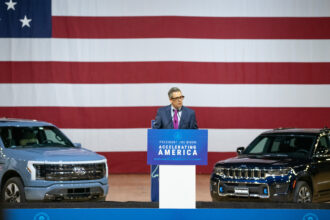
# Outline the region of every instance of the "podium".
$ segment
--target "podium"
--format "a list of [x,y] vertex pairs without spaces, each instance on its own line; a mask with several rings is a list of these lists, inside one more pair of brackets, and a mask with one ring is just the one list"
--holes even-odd
[[196,200],[196,165],[207,165],[207,154],[208,134],[208,130],[172,129],[148,129],[148,152],[147,156],[148,164],[153,165],[159,165],[159,208],[195,208]]

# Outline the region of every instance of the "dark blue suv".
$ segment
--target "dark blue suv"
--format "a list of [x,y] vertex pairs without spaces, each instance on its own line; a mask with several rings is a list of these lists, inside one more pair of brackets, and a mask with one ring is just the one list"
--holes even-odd
[[213,201],[233,200],[272,201],[280,201],[301,203],[330,201],[330,133],[328,128],[323,129],[277,129],[265,132],[258,136],[247,148],[241,147],[237,148],[238,156],[233,158],[217,162],[211,175],[210,180],[210,190]]

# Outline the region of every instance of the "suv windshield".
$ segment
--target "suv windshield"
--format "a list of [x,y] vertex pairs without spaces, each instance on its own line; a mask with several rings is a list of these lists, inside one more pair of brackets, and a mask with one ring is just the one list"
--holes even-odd
[[51,126],[39,126],[37,127],[0,127],[0,135],[3,143],[6,148],[15,147],[42,147],[57,146],[70,147],[74,147],[72,143],[55,127]]
[[284,156],[295,157],[306,158],[312,150],[313,146],[316,136],[308,135],[261,135],[252,142],[242,154],[248,154],[268,156]]

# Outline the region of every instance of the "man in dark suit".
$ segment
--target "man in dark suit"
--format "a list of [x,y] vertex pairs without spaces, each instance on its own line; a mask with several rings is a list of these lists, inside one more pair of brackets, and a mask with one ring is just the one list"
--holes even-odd
[[184,97],[182,94],[180,88],[174,87],[169,90],[168,95],[171,104],[167,106],[159,108],[153,126],[154,129],[197,129],[198,127],[194,110],[183,106],[183,101]]

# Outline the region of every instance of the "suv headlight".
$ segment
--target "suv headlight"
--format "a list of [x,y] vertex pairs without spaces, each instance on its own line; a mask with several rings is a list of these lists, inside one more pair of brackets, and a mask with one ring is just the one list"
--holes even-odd
[[266,172],[265,177],[272,176],[284,176],[288,175],[291,170],[291,168],[282,168],[284,169],[280,168],[282,169],[272,169],[266,170]]
[[221,176],[225,175],[224,174],[224,168],[222,167],[215,167],[214,170],[215,173]]

